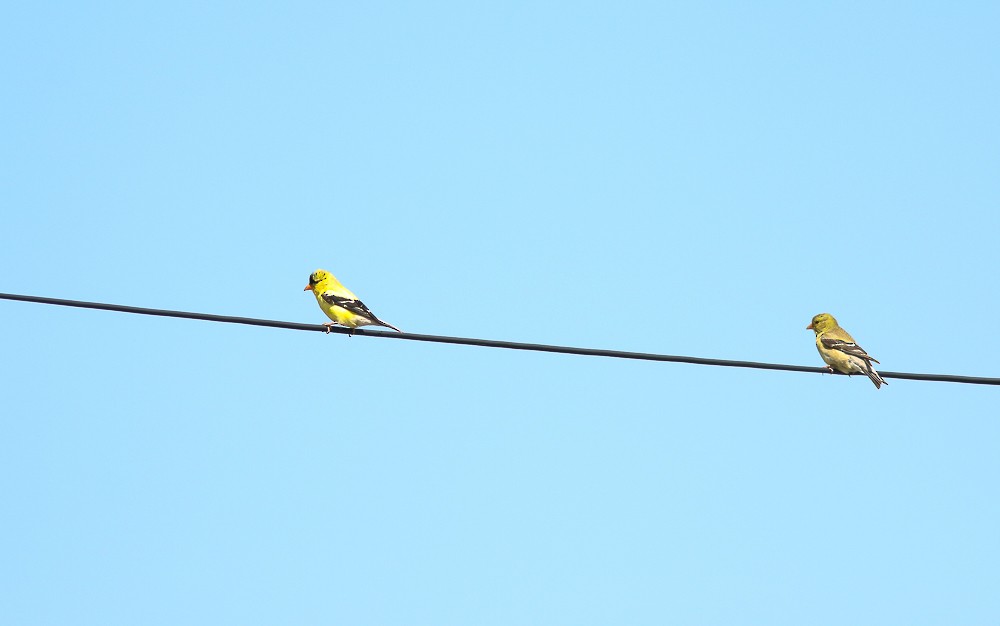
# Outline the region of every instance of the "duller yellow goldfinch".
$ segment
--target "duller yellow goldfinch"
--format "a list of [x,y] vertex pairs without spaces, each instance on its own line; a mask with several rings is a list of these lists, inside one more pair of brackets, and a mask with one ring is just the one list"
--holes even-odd
[[816,346],[822,358],[827,364],[828,369],[837,371],[849,375],[859,373],[867,375],[878,389],[883,384],[888,384],[878,373],[871,364],[880,362],[869,355],[864,349],[857,345],[849,333],[840,327],[836,319],[828,313],[822,313],[813,317],[808,329],[814,330],[816,337]]
[[321,309],[333,321],[324,324],[329,329],[333,325],[337,324],[353,329],[361,326],[372,325],[383,326],[401,332],[401,330],[379,319],[349,290],[345,287],[330,273],[322,269],[318,269],[310,275],[309,283],[303,290],[313,292]]

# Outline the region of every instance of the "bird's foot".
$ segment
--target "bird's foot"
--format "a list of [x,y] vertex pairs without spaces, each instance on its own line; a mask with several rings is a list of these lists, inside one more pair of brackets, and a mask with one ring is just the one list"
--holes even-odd
[[826,368],[830,374],[834,374],[835,372],[835,371],[832,366],[828,365],[825,365]]
[[327,323],[324,323],[325,331],[326,334],[330,334],[332,328],[335,324],[335,322],[331,322]]

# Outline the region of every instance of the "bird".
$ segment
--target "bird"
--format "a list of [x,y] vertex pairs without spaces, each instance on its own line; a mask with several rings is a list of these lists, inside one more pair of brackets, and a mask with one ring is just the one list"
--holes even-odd
[[848,375],[859,373],[864,374],[869,377],[878,390],[882,384],[888,384],[874,368],[871,363],[880,363],[857,344],[849,333],[840,327],[836,319],[828,313],[822,313],[813,317],[810,324],[806,328],[814,331],[816,336],[816,347],[831,373],[835,370]]
[[321,309],[333,321],[325,324],[328,334],[332,326],[338,324],[350,328],[352,336],[355,328],[362,326],[375,325],[386,327],[399,332],[404,332],[396,327],[377,318],[357,296],[338,281],[334,275],[323,269],[318,269],[309,276],[309,282],[303,290],[313,292]]

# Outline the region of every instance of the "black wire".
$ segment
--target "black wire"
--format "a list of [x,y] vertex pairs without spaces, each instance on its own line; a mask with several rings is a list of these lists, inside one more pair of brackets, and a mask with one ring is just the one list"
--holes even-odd
[[[0,299],[128,313],[260,326],[304,331],[327,332],[427,342],[590,356],[717,366],[827,374],[829,369],[817,367],[670,355],[513,342],[507,341],[395,332],[375,332],[358,329],[353,330],[316,324],[309,324],[138,307],[34,296],[0,293]],[[885,378],[990,385],[1000,385],[1000,378],[977,377],[956,375],[910,373],[903,372],[879,372]]]

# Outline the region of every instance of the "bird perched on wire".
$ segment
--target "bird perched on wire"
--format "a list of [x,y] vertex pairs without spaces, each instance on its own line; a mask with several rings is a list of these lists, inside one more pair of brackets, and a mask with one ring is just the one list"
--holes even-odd
[[871,363],[880,363],[857,344],[849,333],[840,327],[836,319],[828,313],[822,313],[813,317],[811,323],[805,328],[814,330],[816,337],[816,346],[822,358],[827,364],[828,369],[837,371],[848,375],[858,373],[868,376],[878,389],[883,384],[888,384],[874,368]]
[[355,294],[341,284],[334,275],[322,269],[318,269],[310,275],[309,283],[303,290],[313,292],[321,309],[333,321],[325,324],[328,333],[333,325],[338,324],[353,329],[361,326],[374,325],[386,327],[402,333],[401,330],[379,319],[359,300]]

